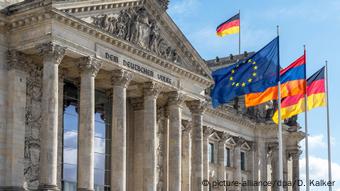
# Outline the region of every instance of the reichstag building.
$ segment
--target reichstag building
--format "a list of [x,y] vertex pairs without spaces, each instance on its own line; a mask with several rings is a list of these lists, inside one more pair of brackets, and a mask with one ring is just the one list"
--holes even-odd
[[[270,121],[276,104],[271,102],[246,110],[242,97],[217,109],[212,108],[209,99],[209,92],[213,84],[210,71],[234,63],[252,53],[247,53],[209,60],[204,60],[186,38],[167,13],[168,0],[29,0],[22,1],[2,0],[0,18],[0,191],[32,190],[53,191],[57,190],[74,191],[195,191],[226,190],[265,191],[278,189],[265,186],[238,185],[230,187],[202,185],[202,181],[265,181],[278,179],[278,151],[277,126]],[[299,156],[301,152],[298,144],[304,137],[295,119],[290,119],[284,124],[283,155],[285,180],[295,180],[299,178]],[[298,191],[298,187],[286,186],[285,190]]]

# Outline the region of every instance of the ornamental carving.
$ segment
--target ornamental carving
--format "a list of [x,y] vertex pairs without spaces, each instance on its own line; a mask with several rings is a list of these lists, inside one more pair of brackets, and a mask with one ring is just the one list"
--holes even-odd
[[37,46],[38,51],[40,52],[38,53],[44,57],[49,58],[53,58],[56,62],[54,63],[59,64],[60,64],[65,54],[66,48],[59,45],[55,44],[51,42],[47,42],[49,43],[44,43]]
[[[182,60],[178,54],[177,50],[171,46],[169,44],[165,39],[161,37],[160,33],[160,29],[156,21],[150,17],[145,8],[138,7],[136,8],[131,8],[119,11],[119,15],[107,14],[96,16],[91,17],[92,23],[100,28],[113,35],[121,39],[126,40],[148,51],[152,52],[165,59],[177,64],[178,65],[182,65]],[[168,0],[160,0],[162,7],[167,7]]]
[[116,69],[118,70],[113,70],[112,73],[112,84],[116,86],[116,85],[119,86],[124,86],[122,87],[127,88],[132,78],[132,73],[122,69]]
[[29,190],[37,190],[39,183],[39,172],[40,140],[41,114],[41,108],[42,86],[42,67],[38,65],[34,64],[30,64],[27,70],[28,73],[26,95],[26,120],[25,137],[24,160],[24,169],[25,187]]
[[85,72],[89,72],[95,77],[99,71],[101,67],[102,63],[101,62],[97,60],[92,57],[82,57],[78,59],[78,63],[79,65],[80,71]]

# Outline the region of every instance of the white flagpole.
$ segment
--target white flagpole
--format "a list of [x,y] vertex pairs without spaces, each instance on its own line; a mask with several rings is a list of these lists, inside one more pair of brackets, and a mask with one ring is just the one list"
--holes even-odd
[[[309,181],[309,157],[308,140],[308,122],[307,118],[308,106],[307,86],[307,82],[306,80],[305,89],[305,123],[305,155],[305,159],[306,165],[305,163],[306,173],[306,191],[308,191],[310,190]],[[304,44],[304,49],[305,63],[306,61],[306,49]],[[306,74],[306,62],[305,64],[305,76]]]
[[[328,80],[328,63],[326,60],[326,67],[325,65],[326,72],[325,70],[326,77],[325,75],[326,81],[326,85],[325,83],[326,89],[326,99],[327,121],[327,129],[328,147],[328,178],[330,182],[332,181],[332,177],[331,160],[331,143],[330,128],[329,111],[329,97]],[[329,185],[329,191],[332,191],[332,187],[333,186]]]
[[239,11],[239,19],[240,23],[239,28],[239,56],[241,53],[241,20],[240,9]]
[[[280,86],[281,84],[279,79],[278,86],[278,132],[279,150],[279,181],[281,181],[281,186],[279,186],[279,191],[283,191],[283,187],[282,183],[283,179],[283,159],[282,136],[282,131],[281,114],[281,90]],[[279,37],[279,26],[277,26],[277,34]],[[278,53],[278,63],[280,67],[280,58]]]

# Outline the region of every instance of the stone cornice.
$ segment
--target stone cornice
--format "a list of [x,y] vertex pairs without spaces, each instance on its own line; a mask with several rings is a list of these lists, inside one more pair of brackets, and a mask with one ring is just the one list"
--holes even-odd
[[79,31],[83,32],[107,43],[111,44],[124,50],[128,52],[138,56],[155,64],[160,66],[165,69],[175,73],[180,76],[185,77],[198,83],[203,84],[206,88],[213,84],[213,81],[210,79],[197,74],[186,69],[179,67],[172,63],[138,47],[124,40],[119,39],[100,29],[79,19],[69,15],[65,13],[55,9],[49,12],[43,11],[39,11],[34,14],[30,14],[25,16],[17,17],[11,16],[9,27],[13,30],[23,27],[29,26],[33,24],[41,23],[45,21],[50,19],[54,19]]

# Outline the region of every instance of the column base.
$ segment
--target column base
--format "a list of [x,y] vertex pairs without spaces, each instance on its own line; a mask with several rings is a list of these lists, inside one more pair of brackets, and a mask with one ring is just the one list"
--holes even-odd
[[22,187],[16,186],[0,186],[0,191],[25,191],[26,189]]
[[86,188],[77,188],[77,191],[94,191],[94,190]]
[[38,191],[59,191],[60,190],[57,185],[39,185]]

